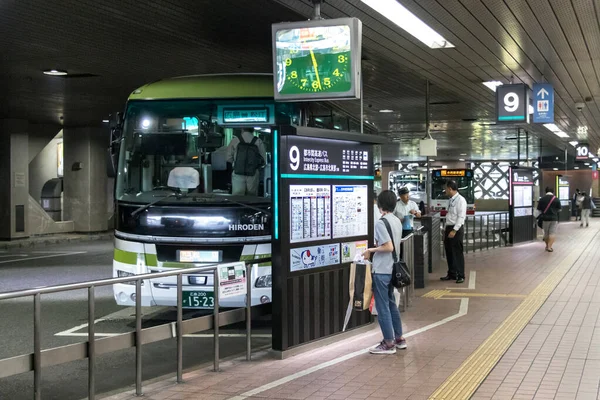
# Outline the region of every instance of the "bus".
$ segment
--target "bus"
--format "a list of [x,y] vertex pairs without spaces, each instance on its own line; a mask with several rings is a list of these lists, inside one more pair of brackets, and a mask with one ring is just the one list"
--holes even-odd
[[[145,85],[133,91],[128,99],[123,120],[119,117],[112,134],[111,154],[115,173],[115,228],[113,277],[125,277],[226,262],[258,260],[251,268],[252,305],[271,303],[271,263],[259,260],[271,257],[271,197],[270,156],[272,149],[271,128],[278,125],[294,125],[313,126],[316,121],[330,129],[360,130],[359,122],[336,108],[333,103],[278,103],[274,101],[272,74],[224,74],[191,76],[166,79]],[[243,129],[248,129],[264,143],[267,155],[266,166],[260,170],[257,195],[233,195],[229,143]],[[212,273],[183,275],[183,307],[211,309],[214,305],[214,285]],[[177,306],[177,283],[174,277],[144,280],[142,287],[142,306]],[[114,298],[119,305],[134,306],[136,298],[134,282],[113,285]],[[220,299],[222,307],[245,307],[245,296]]]
[[409,199],[415,201],[416,204],[426,203],[427,194],[426,193],[426,180],[424,174],[414,171],[416,172],[391,171],[388,176],[388,182],[389,190],[393,191],[397,196],[399,188],[406,187],[410,190]]
[[438,212],[445,217],[448,208],[449,200],[445,192],[445,183],[449,180],[453,180],[457,182],[459,193],[466,199],[467,205],[467,214],[472,216],[475,212],[475,189],[474,174],[472,169],[440,169],[431,171],[432,186],[431,195],[431,211]]

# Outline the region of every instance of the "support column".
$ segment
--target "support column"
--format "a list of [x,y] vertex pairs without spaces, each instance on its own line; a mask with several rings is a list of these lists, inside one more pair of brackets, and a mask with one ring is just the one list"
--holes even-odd
[[28,154],[28,120],[5,119],[0,121],[0,239],[5,240],[29,237],[28,222],[28,205],[29,199],[28,168],[29,159]]
[[108,218],[106,189],[107,181],[106,168],[107,134],[102,128],[88,127],[66,128],[63,131],[64,155],[64,219],[74,221],[75,232],[99,232],[108,230]]

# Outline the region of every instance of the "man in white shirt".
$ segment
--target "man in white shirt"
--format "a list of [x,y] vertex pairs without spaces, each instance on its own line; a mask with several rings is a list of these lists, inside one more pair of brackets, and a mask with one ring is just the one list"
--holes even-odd
[[[232,174],[232,195],[247,195],[258,196],[260,169],[258,169],[252,174],[246,175],[234,172],[237,170],[244,170],[244,166],[236,165],[237,159],[237,154],[238,146],[241,141],[236,135],[231,141],[227,149],[227,161],[233,165],[234,171]],[[267,157],[264,143],[257,137],[253,145],[257,147],[259,153],[262,158],[262,166],[266,163]],[[245,143],[250,144],[253,140],[255,138],[253,129],[249,128],[243,128],[240,136]]]
[[[398,192],[400,197],[393,214],[398,218],[399,218],[402,224],[402,237],[405,237],[412,233],[414,228],[414,217],[421,218],[421,213],[417,204],[413,201],[409,199],[410,190],[406,187],[401,187]],[[404,260],[403,253],[403,245],[401,245],[400,258]]]
[[464,233],[464,224],[466,219],[467,203],[464,197],[458,193],[458,187],[455,181],[450,180],[446,184],[445,191],[450,200],[447,214],[446,215],[446,224],[444,238],[444,244],[448,266],[448,272],[446,276],[439,279],[444,281],[455,280],[457,284],[463,283],[465,278],[463,245]]

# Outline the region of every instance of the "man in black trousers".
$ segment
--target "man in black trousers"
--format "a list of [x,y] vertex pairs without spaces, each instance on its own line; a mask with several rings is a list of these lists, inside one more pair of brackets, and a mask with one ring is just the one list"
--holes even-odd
[[465,272],[463,247],[464,233],[464,225],[466,217],[467,203],[464,197],[458,193],[458,187],[455,181],[450,180],[446,182],[445,192],[449,199],[449,204],[446,216],[446,224],[444,236],[444,243],[448,268],[448,274],[440,279],[444,281],[455,280],[458,285],[464,282]]

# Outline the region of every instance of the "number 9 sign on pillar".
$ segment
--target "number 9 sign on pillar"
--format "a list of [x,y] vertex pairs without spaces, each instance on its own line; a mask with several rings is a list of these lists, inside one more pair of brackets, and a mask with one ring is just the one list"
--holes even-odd
[[289,151],[289,155],[290,167],[293,171],[297,171],[300,165],[300,152],[297,146],[292,146]]

